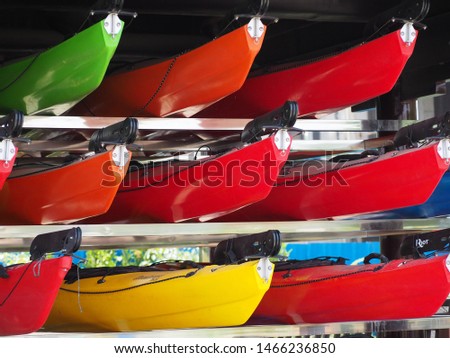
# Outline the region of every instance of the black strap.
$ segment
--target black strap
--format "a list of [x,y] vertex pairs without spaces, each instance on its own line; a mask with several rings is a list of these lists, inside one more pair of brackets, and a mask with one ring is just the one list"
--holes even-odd
[[0,278],[9,278],[9,276],[7,272],[5,267],[1,265],[0,266]]
[[127,266],[105,267],[85,268],[81,269],[77,266],[73,265],[66,275],[65,278],[65,282],[69,284],[73,283],[80,279],[99,277],[98,283],[104,282],[106,277],[110,276],[140,272],[148,272],[169,271],[189,269],[199,269],[204,267],[204,265],[191,261],[175,260],[171,260],[167,261],[156,262],[147,266]]
[[318,267],[322,266],[345,265],[348,259],[342,257],[323,256],[304,260],[298,260],[294,259],[275,262],[275,272],[284,271],[288,271],[306,268]]
[[379,156],[380,152],[377,150],[366,150],[360,153],[355,153],[343,154],[332,157],[329,161],[335,163],[345,162],[349,161],[362,159],[366,158],[370,156]]

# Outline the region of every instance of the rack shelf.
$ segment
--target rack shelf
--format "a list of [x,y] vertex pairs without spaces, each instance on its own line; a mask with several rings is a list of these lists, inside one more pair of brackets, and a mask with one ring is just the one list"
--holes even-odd
[[[440,218],[397,220],[325,220],[294,222],[201,223],[151,224],[69,225],[42,225],[0,226],[0,251],[27,251],[34,236],[42,233],[67,229],[74,226],[80,226],[83,232],[82,249],[169,247],[197,246],[202,247],[212,246],[225,238],[276,229],[282,232],[282,242],[369,239],[450,228],[450,218]],[[401,331],[444,330],[450,328],[450,316],[437,315],[429,318],[420,319],[385,321],[347,322],[320,324],[250,326],[205,329],[161,330],[143,332],[97,333],[76,333],[64,334],[48,332],[36,332],[25,337],[66,337],[140,337],[145,338],[206,337],[289,337],[388,333]],[[366,149],[368,139],[376,142],[379,133],[395,131],[417,121],[383,120],[303,120],[297,120],[295,127],[309,134],[293,140],[292,151],[337,151]],[[147,118],[138,118],[140,131],[155,131],[164,130],[204,132],[215,131],[242,131],[249,119]],[[105,127],[123,119],[112,117],[84,117],[62,116],[57,118],[45,116],[25,116],[24,129],[93,130]],[[37,140],[30,144],[18,143],[19,150],[29,151],[50,150],[62,150],[85,151],[85,143],[46,141]],[[174,141],[149,140],[135,143],[150,149],[171,151],[179,149],[190,151],[198,150],[199,143],[178,143]],[[329,132],[336,132],[339,139],[326,139]]]
[[[377,139],[379,133],[396,131],[404,126],[414,123],[416,121],[404,120],[352,120],[302,119],[297,121],[294,127],[303,131],[303,135],[294,137],[291,147],[291,152],[301,151],[306,152],[320,152],[363,150],[372,147],[382,146],[387,143],[383,138]],[[217,131],[240,132],[250,120],[246,119],[224,118],[138,118],[140,131],[176,131],[211,132]],[[99,129],[123,120],[123,118],[111,117],[94,117],[60,116],[56,119],[48,116],[25,116],[23,128],[28,129],[53,130],[92,130]],[[30,143],[17,143],[19,150],[24,152],[43,151],[57,151],[86,152],[87,142],[78,140],[74,141],[34,140]],[[208,139],[203,141],[185,142],[179,142],[175,140],[138,140],[133,144],[146,150],[173,152],[174,151],[198,151],[200,146],[208,145]],[[340,136],[336,138],[330,138],[330,133]],[[218,139],[211,139],[213,143]]]
[[82,229],[83,235],[82,249],[113,248],[146,247],[182,246],[206,246],[218,243],[220,240],[242,234],[247,234],[278,229],[282,234],[283,242],[316,241],[339,239],[361,239],[437,230],[450,227],[450,218],[428,218],[430,219],[366,220],[355,220],[276,222],[199,223],[151,224],[128,224],[50,225],[0,226],[0,251],[7,251],[28,250],[32,238],[41,233],[67,229],[74,226],[78,226]]
[[[139,121],[139,128],[143,130],[172,130],[227,131],[241,131],[251,119],[227,118],[168,118],[136,117]],[[309,119],[298,119],[294,127],[306,131],[347,132],[379,132],[396,131],[405,126],[417,122],[412,120],[379,120],[371,119],[355,120],[351,119],[347,120]],[[28,129],[99,129],[122,120],[122,117],[100,117],[78,116],[58,116],[57,118],[50,116],[25,116],[24,121],[23,128]]]
[[383,334],[402,331],[444,330],[450,328],[450,316],[437,316],[428,318],[401,320],[346,322],[319,324],[283,325],[245,326],[221,328],[197,329],[162,330],[131,332],[109,333],[66,333],[38,332],[27,336],[30,337],[71,337],[80,338],[84,337],[93,338],[99,337],[110,338],[185,338],[242,338],[246,337],[257,338],[295,337],[314,336],[370,334]]

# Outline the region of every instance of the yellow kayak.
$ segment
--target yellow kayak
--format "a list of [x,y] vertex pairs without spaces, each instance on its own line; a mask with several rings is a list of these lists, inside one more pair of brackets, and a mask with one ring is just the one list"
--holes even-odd
[[160,269],[150,266],[146,268],[134,267],[91,269],[80,269],[80,279],[77,278],[77,269],[73,270],[74,279],[62,285],[44,329],[51,331],[87,331],[91,332],[118,331],[131,331],[161,329],[188,328],[232,326],[244,324],[252,314],[269,288],[273,272],[273,265],[266,257],[258,260],[248,261],[240,264],[199,266],[195,268],[179,269]]

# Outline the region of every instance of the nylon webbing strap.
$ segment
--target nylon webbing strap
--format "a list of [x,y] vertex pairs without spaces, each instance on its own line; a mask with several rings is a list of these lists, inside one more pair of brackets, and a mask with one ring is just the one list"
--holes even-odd
[[7,272],[5,267],[1,265],[0,266],[0,278],[9,278],[9,276]]

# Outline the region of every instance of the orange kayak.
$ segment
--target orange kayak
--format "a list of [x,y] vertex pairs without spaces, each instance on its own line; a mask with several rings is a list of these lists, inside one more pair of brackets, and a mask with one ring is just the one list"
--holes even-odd
[[117,156],[121,146],[117,146],[112,150],[102,153],[65,165],[49,166],[49,163],[40,163],[34,162],[30,164],[18,165],[12,172],[0,192],[0,221],[1,225],[18,224],[35,224],[68,223],[104,213],[108,210],[111,204],[128,168],[129,160],[121,167],[115,163],[113,156]]
[[[262,45],[266,27],[260,20],[252,19],[248,24],[211,41],[200,47],[179,56],[124,72],[113,74],[104,79],[100,87],[67,113],[71,115],[118,116],[152,116],[163,117],[173,115],[188,117],[192,116],[222,98],[238,90],[243,84]],[[260,32],[253,36],[252,28],[256,23]]]

